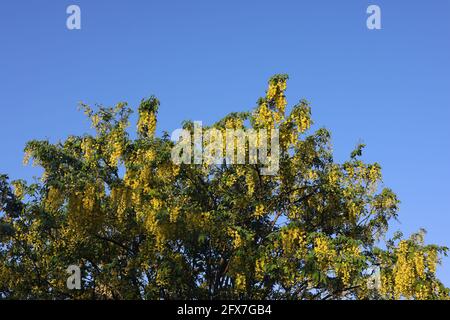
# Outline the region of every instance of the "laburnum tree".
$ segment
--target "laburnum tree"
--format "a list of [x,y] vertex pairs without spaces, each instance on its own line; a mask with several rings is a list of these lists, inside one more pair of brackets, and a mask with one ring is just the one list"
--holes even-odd
[[[170,157],[175,143],[167,133],[155,136],[159,101],[154,97],[141,101],[136,134],[128,131],[131,109],[124,102],[112,107],[81,105],[95,129],[94,135],[72,136],[54,145],[48,141],[31,141],[25,146],[26,159],[43,168],[43,175],[33,183],[10,181],[6,175],[0,176],[0,297],[10,299],[449,299],[449,291],[436,276],[436,266],[448,248],[425,244],[423,230],[406,239],[399,233],[386,240],[389,223],[397,217],[399,201],[393,191],[383,187],[380,164],[364,163],[361,157],[364,146],[359,144],[344,164],[333,161],[329,132],[323,128],[311,133],[311,111],[308,101],[302,100],[287,111],[286,88],[287,75],[276,75],[270,79],[266,96],[259,99],[253,112],[232,113],[209,127],[220,130],[252,128],[278,129],[280,146],[279,171],[274,175],[261,175],[261,164],[215,164],[205,161],[201,164],[175,164]],[[82,290],[68,290],[66,268],[71,265],[79,265],[82,273]],[[188,121],[182,125],[193,132],[193,123]]]

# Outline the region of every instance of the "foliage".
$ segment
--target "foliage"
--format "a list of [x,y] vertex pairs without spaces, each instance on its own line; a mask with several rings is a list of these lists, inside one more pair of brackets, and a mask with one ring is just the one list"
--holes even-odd
[[[270,78],[268,91],[251,113],[233,113],[211,126],[221,131],[227,128],[278,128],[280,132],[280,170],[275,176],[260,175],[260,165],[173,164],[170,153],[175,143],[167,135],[155,136],[159,102],[154,96],[141,102],[135,139],[127,131],[131,109],[123,102],[112,108],[100,106],[95,110],[86,105],[81,105],[96,131],[95,135],[73,136],[55,144],[44,141],[30,141],[25,148],[26,157],[45,170],[42,177],[32,185],[22,181],[9,182],[7,176],[0,176],[0,280],[0,297],[14,299],[244,299],[449,299],[449,292],[435,276],[436,265],[447,248],[424,244],[423,231],[405,240],[400,234],[382,244],[391,220],[396,218],[399,202],[392,190],[382,187],[381,165],[364,163],[360,158],[364,145],[359,145],[344,164],[334,163],[329,132],[322,128],[308,135],[312,123],[309,103],[303,99],[286,113],[287,101],[285,95],[287,76],[278,75]],[[66,268],[73,264],[81,266],[83,277],[83,290],[68,290]],[[366,285],[378,275],[381,287]],[[192,122],[185,122],[184,127],[192,130]]]

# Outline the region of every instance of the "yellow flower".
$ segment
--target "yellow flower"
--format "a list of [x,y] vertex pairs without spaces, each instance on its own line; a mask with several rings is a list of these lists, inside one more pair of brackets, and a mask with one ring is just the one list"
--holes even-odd
[[92,161],[96,150],[95,149],[95,140],[89,137],[88,138],[84,138],[81,143],[81,148],[84,154],[84,158],[88,161]]
[[414,255],[414,263],[417,275],[422,279],[425,279],[426,275],[425,274],[425,268],[424,257],[422,252],[416,252]]
[[263,204],[258,204],[256,207],[255,211],[254,216],[258,218],[262,217],[265,213],[264,210],[265,208]]
[[265,273],[264,271],[265,269],[265,260],[263,259],[259,259],[256,261],[255,268],[255,274],[256,278],[258,281],[262,281],[264,277]]
[[172,221],[172,223],[177,221],[179,215],[180,209],[179,207],[174,207],[176,208],[171,208],[169,211],[169,219],[171,223]]
[[240,235],[237,231],[230,228],[228,230],[229,237],[230,235],[232,239],[233,248],[237,249],[238,248],[242,246],[243,242],[243,241]]
[[138,125],[138,131],[139,133],[144,135],[145,136],[153,137],[154,134],[156,129],[156,117],[154,112],[150,112],[146,111],[141,113],[139,118]]
[[289,228],[281,232],[281,242],[283,250],[288,254],[293,254],[297,256],[297,257],[301,257],[305,255],[307,250],[307,246],[306,233],[298,228]]
[[49,187],[45,203],[46,207],[50,210],[58,210],[63,203],[64,199],[64,197],[57,188],[53,187]]
[[161,209],[163,204],[163,202],[159,199],[154,198],[150,200],[151,206],[157,211]]
[[330,184],[334,185],[338,183],[340,177],[340,173],[338,169],[339,168],[333,168],[329,174],[328,179],[330,183]]
[[97,127],[101,120],[101,119],[98,114],[94,114],[96,115],[93,115],[91,119],[92,121],[92,125],[93,127]]
[[12,184],[14,188],[14,194],[18,199],[22,199],[24,196],[25,191],[24,184],[20,181],[14,181]]
[[437,254],[436,250],[433,249],[428,252],[427,259],[428,268],[431,273],[435,273],[436,271],[437,260],[438,260]]
[[320,266],[321,266],[322,270],[325,270],[330,267],[331,262],[333,262],[336,257],[336,250],[331,246],[329,242],[325,237],[320,236],[314,239],[314,249],[315,255]]
[[397,250],[397,261],[394,267],[394,294],[396,299],[398,299],[402,296],[409,299],[413,296],[414,292],[414,282],[415,280],[414,265],[409,262],[408,256],[409,246],[406,241],[402,240],[399,244]]
[[236,288],[239,291],[244,291],[246,287],[246,278],[244,274],[240,273],[239,272],[236,276],[235,282]]
[[255,120],[258,126],[265,127],[272,127],[274,122],[273,115],[272,111],[270,110],[265,102],[263,102],[259,107],[256,112],[255,116]]

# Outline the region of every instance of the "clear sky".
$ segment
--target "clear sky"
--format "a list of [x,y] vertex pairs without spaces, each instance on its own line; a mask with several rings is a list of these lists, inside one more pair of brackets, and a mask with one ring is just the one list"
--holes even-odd
[[[364,160],[379,162],[383,168],[385,185],[396,191],[402,201],[399,225],[393,225],[408,235],[422,227],[428,230],[427,242],[450,246],[450,137],[450,2],[446,0],[331,0],[255,1],[221,0],[214,1],[74,0],[5,0],[0,2],[0,151],[0,172],[9,174],[12,179],[29,178],[39,173],[36,168],[22,167],[23,145],[30,139],[49,139],[54,142],[71,134],[83,134],[89,130],[89,123],[77,109],[78,102],[112,104],[127,100],[135,108],[142,98],[155,94],[161,101],[159,128],[171,132],[185,119],[198,120],[209,123],[230,112],[250,110],[264,93],[268,78],[275,73],[289,73],[288,101],[295,104],[301,97],[311,101],[316,125],[332,130],[336,160],[343,161],[359,141],[367,144]],[[67,30],[66,25],[66,9],[71,3],[81,7],[81,30]],[[366,9],[371,4],[379,5],[382,13],[382,30],[368,30]],[[450,258],[438,272],[446,284],[450,287]]]

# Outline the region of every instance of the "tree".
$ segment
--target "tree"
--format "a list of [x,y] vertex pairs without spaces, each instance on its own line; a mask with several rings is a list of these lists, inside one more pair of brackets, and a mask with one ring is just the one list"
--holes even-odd
[[[309,102],[302,100],[285,113],[287,104],[285,95],[287,75],[276,75],[270,79],[266,96],[260,99],[252,113],[232,113],[204,130],[214,128],[222,131],[228,128],[279,129],[279,172],[274,175],[261,175],[261,164],[213,164],[206,161],[201,164],[175,164],[170,157],[175,144],[166,132],[160,137],[155,136],[159,101],[154,97],[141,101],[136,135],[127,131],[131,110],[124,102],[112,107],[81,105],[95,129],[95,135],[73,136],[55,144],[44,141],[31,141],[25,146],[26,158],[43,168],[43,176],[31,184],[21,181],[10,182],[4,174],[0,179],[0,297],[12,299],[161,299],[401,299],[449,299],[449,290],[435,277],[436,265],[448,248],[425,244],[422,231],[405,240],[399,232],[392,240],[383,241],[391,220],[397,218],[399,200],[390,189],[382,188],[380,164],[366,164],[360,159],[365,145],[359,145],[344,164],[335,163],[330,145],[330,134],[325,128],[308,135],[311,123]],[[81,291],[68,290],[66,268],[71,265],[80,265],[83,275]],[[182,126],[192,134],[194,124],[188,121]],[[370,281],[378,278],[380,284],[369,285]]]

